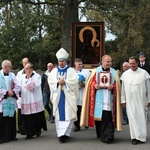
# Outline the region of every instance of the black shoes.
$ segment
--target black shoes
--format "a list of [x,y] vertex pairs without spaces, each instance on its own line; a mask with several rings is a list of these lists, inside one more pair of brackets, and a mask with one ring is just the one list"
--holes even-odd
[[80,127],[75,127],[73,130],[73,132],[77,132],[80,131]]
[[[73,130],[73,132],[77,132],[80,131],[80,127],[75,127]],[[88,129],[89,127],[90,126],[85,126],[85,129]]]
[[89,127],[90,126],[85,126],[85,129],[88,129]]
[[127,121],[123,121],[123,125],[127,125],[129,123]]
[[69,136],[63,135],[65,136],[58,137],[59,141],[62,143],[68,142],[70,138]]
[[139,141],[141,140],[133,139],[132,139],[131,143],[134,145],[145,143],[146,142]]
[[29,140],[32,139],[36,134],[36,137],[40,137],[41,133],[41,130],[40,130],[36,132],[37,133],[33,135],[31,134],[27,134],[26,138],[25,139],[25,140]]
[[38,138],[41,134],[41,130],[37,132],[36,135]]
[[138,140],[134,139],[131,140],[133,141],[131,141],[133,145],[137,145],[138,144]]
[[30,136],[27,135],[25,139],[25,140],[29,140],[33,138],[34,137]]
[[51,120],[51,123],[55,123],[55,120]]
[[55,123],[55,117],[53,117],[51,118],[50,116],[49,120],[51,123]]
[[113,142],[113,140],[111,139],[106,139],[103,141],[102,142],[109,144]]

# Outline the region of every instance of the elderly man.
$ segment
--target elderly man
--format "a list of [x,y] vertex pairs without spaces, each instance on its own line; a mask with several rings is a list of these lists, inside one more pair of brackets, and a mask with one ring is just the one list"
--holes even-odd
[[59,141],[63,143],[64,142],[68,141],[69,137],[70,137],[73,124],[77,117],[76,112],[77,114],[77,110],[76,101],[78,97],[78,79],[75,70],[67,65],[67,59],[69,55],[62,47],[56,54],[56,56],[58,60],[58,67],[53,69],[49,75],[48,77],[48,81],[50,86],[51,96],[51,100],[53,104],[53,114],[55,118],[55,120],[57,135],[59,139]]
[[[123,125],[127,125],[128,123],[128,119],[126,111],[126,108],[124,106],[122,110],[123,116]],[[124,62],[122,65],[122,69],[124,73],[126,71],[130,68],[130,64],[128,62]]]
[[50,100],[50,90],[48,82],[48,76],[52,70],[54,66],[53,65],[50,61],[47,65],[47,69],[45,73],[44,72],[41,78],[41,86],[43,93],[43,98],[44,106],[47,111],[49,115],[49,121],[51,121],[51,123],[54,123],[54,118],[52,113],[52,109],[53,107],[51,103],[51,109],[49,104]]
[[0,72],[0,143],[2,143],[7,142],[12,140],[16,140],[16,112],[15,114],[16,106],[16,100],[19,95],[20,88],[19,87],[15,76],[14,73],[11,72],[12,66],[11,62],[8,60],[4,60],[2,63],[2,69]]
[[135,145],[137,144],[146,142],[147,131],[146,126],[146,116],[145,109],[147,106],[148,104],[150,107],[150,82],[149,78],[150,78],[149,74],[144,70],[138,67],[138,62],[136,58],[134,57],[130,57],[129,59],[130,69],[129,69],[122,74],[121,78],[122,82],[121,101],[122,105],[127,108],[127,112],[129,121],[129,125],[131,140],[132,144]]
[[124,73],[126,71],[130,68],[130,64],[128,62],[124,62],[122,65],[122,69]]
[[19,85],[21,86],[21,112],[25,129],[26,133],[26,140],[30,139],[34,136],[36,135],[37,137],[41,135],[41,129],[45,130],[46,131],[47,129],[45,117],[44,112],[44,107],[42,98],[41,85],[41,76],[34,71],[33,70],[33,66],[31,63],[27,63],[25,66],[25,73],[21,78],[19,81]]

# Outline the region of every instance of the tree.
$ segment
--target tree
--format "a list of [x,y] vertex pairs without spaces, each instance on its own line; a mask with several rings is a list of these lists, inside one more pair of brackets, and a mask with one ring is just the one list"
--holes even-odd
[[[35,0],[37,1],[29,0],[9,0],[0,2],[2,10],[1,21],[3,22],[0,28],[1,32],[0,45],[1,45],[0,52],[2,54],[0,60],[7,59],[15,60],[14,58],[21,60],[22,57],[30,55],[30,60],[33,60],[35,65],[40,68],[45,68],[42,63],[46,64],[49,61],[55,61],[54,57],[56,52],[60,47],[64,47],[66,49],[70,52],[71,50],[71,29],[73,21],[78,21],[78,4],[79,4],[78,0]],[[3,55],[5,50],[8,52],[7,55]],[[17,60],[16,65],[14,61],[14,66],[17,66]]]
[[[150,15],[149,10],[150,6],[150,2],[146,0],[110,0],[112,1],[96,0],[88,0],[86,3],[86,8],[90,9],[91,11],[90,13],[85,11],[84,12],[87,17],[89,21],[93,21],[93,18],[97,20],[104,20],[108,30],[109,31],[117,37],[115,41],[115,45],[110,52],[108,53],[112,55],[115,61],[115,66],[119,66],[122,62],[126,60],[132,55],[138,55],[139,51],[143,51],[147,53],[150,51],[149,46],[148,34],[150,30],[149,29],[149,21]],[[110,43],[112,43],[111,40]],[[108,48],[108,46],[105,47]],[[114,46],[114,41],[113,44]]]
[[[1,12],[0,17],[0,60],[9,59],[13,61],[15,68],[18,68],[18,63],[22,58],[26,56],[30,58],[33,62],[36,68],[45,69],[45,64],[51,61],[56,63],[56,59],[55,54],[59,48],[63,47],[71,53],[71,34],[72,22],[76,22],[80,20],[78,12],[80,7],[82,15],[85,15],[87,17],[87,21],[105,21],[105,25],[107,26],[107,30],[112,32],[118,38],[113,42],[106,42],[106,52],[112,55],[116,61],[115,64],[117,66],[123,61],[127,59],[131,55],[136,55],[139,51],[143,51],[149,54],[150,41],[148,40],[149,36],[150,21],[149,23],[150,12],[149,14],[150,2],[147,0],[87,0],[19,0],[1,0],[0,3]],[[84,2],[82,8],[80,5],[81,2]]]

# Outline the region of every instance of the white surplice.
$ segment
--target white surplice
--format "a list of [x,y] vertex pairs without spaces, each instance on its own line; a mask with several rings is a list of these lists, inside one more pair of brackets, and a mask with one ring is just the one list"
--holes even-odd
[[32,114],[36,113],[41,112],[44,110],[43,100],[42,100],[41,83],[41,76],[34,71],[32,77],[31,77],[28,79],[27,79],[25,74],[22,75],[19,81],[19,85],[21,86],[21,113],[24,114]]
[[131,139],[135,139],[139,140],[143,142],[146,142],[147,131],[146,124],[146,114],[145,110],[148,103],[149,101],[150,103],[150,82],[149,78],[150,78],[149,74],[144,70],[140,68],[139,68],[135,71],[133,71],[130,69],[124,72],[121,77],[122,83],[121,99],[121,103],[126,103],[126,108],[129,121],[129,126]]
[[[58,69],[56,68],[54,68],[51,72],[48,77],[48,81],[50,88],[51,93],[51,97],[50,98],[53,104],[53,115],[55,116],[56,126],[57,136],[59,137],[63,135],[65,135],[70,136],[73,123],[74,120],[76,120],[76,114],[77,110],[76,101],[78,98],[78,81],[76,73],[74,69],[70,67],[67,70],[66,78],[63,80],[65,80],[65,84],[63,86],[59,85],[57,85],[58,79]],[[58,106],[60,98],[60,95],[62,88],[65,96],[65,121],[60,121],[59,111]],[[63,79],[63,76],[62,77]]]

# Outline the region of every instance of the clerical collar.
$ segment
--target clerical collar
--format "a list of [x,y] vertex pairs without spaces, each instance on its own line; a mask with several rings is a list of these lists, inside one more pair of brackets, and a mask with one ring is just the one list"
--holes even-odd
[[83,69],[79,70],[76,70],[76,72],[81,72],[82,70]]
[[[30,77],[31,78],[34,74],[33,72]],[[27,76],[26,77],[27,79]]]
[[5,76],[9,76],[9,73],[4,73],[3,71],[4,75]]
[[109,68],[105,68],[107,69],[102,68],[103,71],[109,71],[111,69]]

